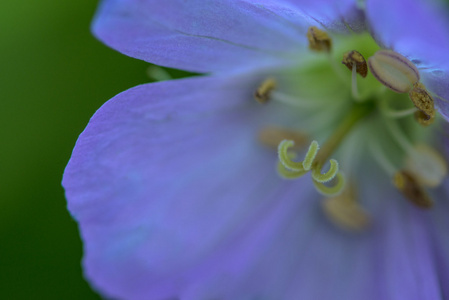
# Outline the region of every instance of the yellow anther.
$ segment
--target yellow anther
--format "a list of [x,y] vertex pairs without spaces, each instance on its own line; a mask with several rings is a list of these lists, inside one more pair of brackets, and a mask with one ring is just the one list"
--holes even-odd
[[360,231],[366,228],[370,222],[370,218],[366,211],[364,210],[356,200],[355,190],[351,187],[347,187],[340,195],[334,197],[326,198],[322,204],[323,210],[330,220],[337,226],[345,230],[354,231]]
[[444,158],[436,151],[430,147],[423,144],[419,144],[414,147],[412,153],[410,153],[405,162],[407,170],[414,175],[417,181],[421,184],[428,187],[435,187],[439,186],[446,177],[448,172],[448,167],[446,162]]
[[366,61],[362,54],[360,52],[353,50],[354,51],[349,51],[344,54],[343,58],[342,63],[347,66],[348,69],[352,71],[355,64],[355,69],[357,73],[361,75],[364,79],[366,77],[368,73],[368,69]]
[[343,174],[339,171],[334,179],[338,182],[334,185],[329,187],[320,182],[313,180],[315,187],[322,195],[327,196],[336,196],[340,194],[343,190],[345,186],[345,180]]
[[398,190],[410,201],[417,206],[423,208],[429,208],[433,206],[433,202],[422,187],[411,173],[407,171],[402,170],[395,173],[393,179],[393,183]]
[[312,178],[316,181],[321,182],[323,183],[328,182],[334,178],[337,174],[339,170],[339,166],[338,162],[334,159],[332,159],[328,162],[330,162],[330,167],[328,171],[322,175],[321,171],[321,167],[322,166],[318,165],[312,169]]
[[415,112],[414,115],[415,120],[421,125],[425,127],[431,125],[435,120],[435,118],[434,117],[428,118],[428,116],[424,113],[421,111],[419,110]]
[[409,92],[420,79],[420,75],[418,70],[414,64],[405,57],[391,50],[378,50],[373,56],[368,59],[368,64],[371,72],[377,80],[390,89],[398,93],[404,93]]
[[314,140],[309,147],[308,151],[303,162],[302,162],[304,170],[310,170],[319,149],[319,145],[317,141]]
[[300,171],[291,171],[285,168],[285,166],[280,162],[278,162],[277,167],[277,171],[280,177],[284,178],[285,179],[296,179],[304,175],[309,171],[304,170]]
[[307,143],[308,139],[307,135],[299,131],[292,130],[279,127],[274,127],[268,126],[260,131],[258,137],[259,141],[263,144],[269,147],[276,148],[278,147],[282,140],[291,140],[295,143],[292,149],[297,149],[303,146]]
[[409,93],[409,97],[417,109],[422,113],[415,116],[420,124],[425,125],[429,125],[433,120],[435,116],[435,112],[434,101],[433,99],[427,91],[425,87],[422,83],[418,82],[419,83],[415,83]]
[[255,100],[262,104],[266,103],[270,99],[270,95],[272,91],[276,88],[276,83],[275,79],[271,78],[269,78],[262,82],[262,83],[257,89],[254,94],[254,96]]
[[307,37],[309,44],[309,48],[312,50],[316,51],[321,52],[321,51],[330,52],[332,45],[332,41],[331,39],[325,31],[321,30],[314,26],[310,26],[307,32]]
[[303,164],[302,162],[296,162],[292,161],[288,153],[288,149],[294,145],[294,142],[291,140],[282,140],[278,147],[278,154],[279,160],[286,169],[293,171],[297,171],[301,172],[304,171]]

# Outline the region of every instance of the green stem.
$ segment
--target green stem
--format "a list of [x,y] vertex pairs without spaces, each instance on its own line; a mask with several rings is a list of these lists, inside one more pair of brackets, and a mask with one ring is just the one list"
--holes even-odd
[[337,128],[331,136],[320,149],[315,159],[314,165],[323,166],[329,158],[335,151],[341,143],[346,136],[357,122],[366,116],[373,111],[374,107],[370,100],[365,103],[356,103],[340,125]]

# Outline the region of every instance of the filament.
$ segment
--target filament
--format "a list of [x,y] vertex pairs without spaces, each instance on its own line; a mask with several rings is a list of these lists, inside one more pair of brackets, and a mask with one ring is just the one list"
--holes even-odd
[[383,150],[380,147],[378,143],[374,142],[374,140],[370,140],[369,147],[371,153],[375,159],[384,170],[391,176],[396,173],[397,168],[389,161],[385,155]]
[[352,66],[352,75],[351,73],[352,81],[351,79],[352,83],[351,90],[353,98],[358,102],[362,101],[361,100],[360,95],[358,90],[357,81],[357,65],[354,63]]
[[300,108],[304,108],[315,107],[322,105],[321,101],[310,101],[309,99],[303,98],[294,97],[284,93],[275,90],[271,92],[271,99],[280,103]]
[[389,107],[388,106],[386,99],[384,102],[383,100],[380,107],[383,114],[388,117],[396,119],[409,116],[413,114],[418,110],[416,107],[412,107],[407,109],[399,110],[394,110]]

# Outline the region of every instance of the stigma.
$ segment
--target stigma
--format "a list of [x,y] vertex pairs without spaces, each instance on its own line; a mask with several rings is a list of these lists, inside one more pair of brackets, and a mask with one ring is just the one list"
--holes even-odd
[[[288,149],[294,145],[293,140],[284,140],[279,144],[278,153],[279,160],[278,167],[278,171],[280,176],[286,179],[295,179],[303,176],[310,171],[313,182],[318,192],[326,196],[335,196],[341,193],[345,185],[344,175],[339,170],[338,162],[334,159],[329,160],[330,167],[328,171],[324,173],[321,172],[323,165],[323,163],[317,160],[317,155],[320,148],[317,141],[312,141],[303,161],[297,162],[290,160],[297,155],[288,153]],[[323,184],[334,179],[336,178],[336,183],[332,186],[327,186]]]

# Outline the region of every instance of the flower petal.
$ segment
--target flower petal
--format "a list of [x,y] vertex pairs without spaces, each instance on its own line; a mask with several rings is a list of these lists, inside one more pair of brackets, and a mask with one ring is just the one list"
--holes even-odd
[[366,12],[369,23],[375,38],[383,47],[392,49],[404,55],[417,65],[418,68],[428,68],[437,69],[448,66],[449,36],[446,31],[449,25],[449,20],[445,14],[442,14],[443,8],[438,8],[435,1],[407,0],[366,0]]
[[434,259],[438,262],[436,266],[436,273],[439,278],[441,285],[441,298],[446,300],[449,296],[449,285],[447,284],[449,281],[449,220],[447,217],[449,209],[449,202],[447,201],[449,192],[449,181],[447,178],[443,183],[441,188],[436,191],[434,195],[435,203],[435,207],[431,212],[431,217],[427,226],[433,228],[428,233],[429,238],[432,242]]
[[[271,3],[269,8],[250,1],[196,0],[187,1],[177,0],[148,0],[144,1],[132,0],[104,0],[93,24],[93,30],[97,37],[108,45],[130,56],[160,65],[199,72],[235,71],[239,69],[283,63],[290,63],[299,57],[298,53],[305,49],[307,27],[301,24],[302,17],[282,3]],[[291,23],[292,18],[297,22]]]
[[[260,147],[256,140],[257,132],[262,124],[279,117],[275,109],[259,105],[251,96],[260,80],[255,76],[244,76],[235,78],[214,78],[204,77],[138,86],[117,96],[103,106],[94,116],[78,141],[64,175],[64,183],[70,211],[79,222],[85,245],[85,265],[86,275],[98,289],[112,296],[141,299],[164,299],[185,288],[192,271],[213,249],[230,240],[237,239],[235,235],[249,228],[261,211],[266,211],[277,202],[276,193],[284,183],[275,173],[276,153]],[[281,113],[287,121],[290,112],[286,109]]]
[[385,48],[392,49],[402,54],[412,61],[421,72],[422,80],[429,90],[443,99],[435,99],[438,108],[445,118],[449,120],[449,89],[447,84],[449,76],[449,62],[448,58],[449,48],[449,36],[447,32],[449,25],[449,19],[443,7],[438,7],[435,1],[407,0],[366,0],[366,13],[374,38]]
[[288,0],[288,2],[295,6],[299,10],[305,13],[306,19],[313,20],[326,29],[332,32],[341,33],[346,33],[361,32],[366,30],[365,16],[361,4],[357,3],[361,1],[351,0]]
[[436,107],[443,117],[449,122],[449,68],[447,69],[436,69],[420,70],[422,81],[428,90],[432,92]]
[[[358,187],[359,199],[372,216],[372,226],[366,231],[356,234],[345,233],[329,227],[324,220],[318,221],[309,236],[297,235],[297,243],[304,246],[298,250],[298,262],[295,266],[297,273],[292,279],[292,283],[287,297],[279,297],[283,299],[390,299],[396,300],[409,299],[439,299],[440,284],[436,271],[437,267],[426,225],[429,221],[428,214],[413,207],[391,188],[388,181],[381,177],[376,177],[376,171],[369,174],[360,174]],[[311,208],[308,213],[315,214],[314,219],[320,219],[320,215]]]
[[84,263],[86,276],[106,296],[130,299],[166,299],[179,296],[186,300],[207,299],[374,299],[437,299],[438,279],[429,236],[422,225],[428,220],[426,213],[417,210],[389,188],[378,189],[389,184],[384,180],[372,181],[376,176],[371,172],[360,177],[361,200],[373,215],[373,229],[358,235],[341,232],[323,219],[318,196],[308,178],[297,181],[283,181],[275,173],[276,154],[260,147],[254,139],[260,126],[279,120],[289,123],[296,114],[281,108],[256,105],[251,95],[259,79],[249,76],[220,78],[204,77],[139,86],[117,96],[103,106],[94,116],[78,141],[64,176],[64,181],[70,210],[79,223],[85,247]]

